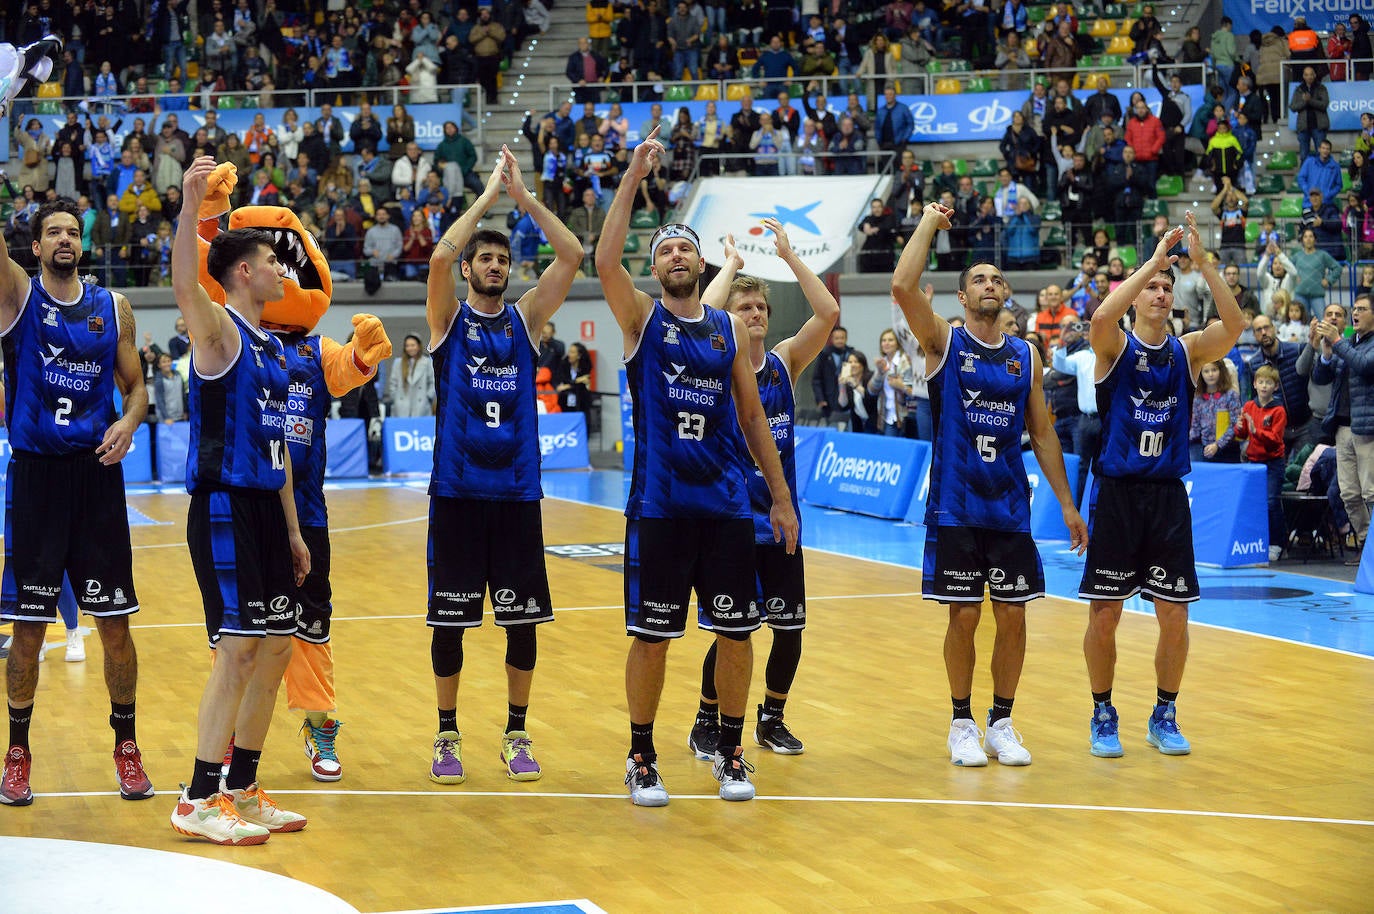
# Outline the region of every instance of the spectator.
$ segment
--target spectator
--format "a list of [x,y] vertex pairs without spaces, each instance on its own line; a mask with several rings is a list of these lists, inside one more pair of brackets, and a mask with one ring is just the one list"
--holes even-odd
[[1346,258],[1346,254],[1342,232],[1343,218],[1335,200],[1324,200],[1320,191],[1313,189],[1308,196],[1308,200],[1303,209],[1302,225],[1315,231],[1318,246],[1335,260],[1343,262]]
[[1115,240],[1118,245],[1135,245],[1138,233],[1138,227],[1146,196],[1153,188],[1147,172],[1136,165],[1134,149],[1128,145],[1121,150],[1122,158],[1120,163],[1108,166],[1105,172],[1105,188],[1107,195],[1103,201],[1110,203],[1115,227]]
[[1116,96],[1109,91],[1109,79],[1105,76],[1098,76],[1095,81],[1096,92],[1087,98],[1083,103],[1084,111],[1084,123],[1088,125],[1095,125],[1102,122],[1103,113],[1110,114],[1111,118],[1110,124],[1116,124],[1120,122],[1122,113],[1120,103]]
[[877,433],[878,398],[868,391],[874,373],[869,368],[866,356],[861,351],[850,349],[847,354],[846,359],[837,379],[836,412],[848,422],[842,421],[840,427],[855,432]]
[[1203,365],[1200,373],[1200,384],[1193,401],[1190,426],[1191,456],[1193,460],[1217,463],[1238,463],[1240,458],[1237,429],[1241,421],[1241,403],[1228,360],[1223,359]]
[[[1315,330],[1321,353],[1313,368],[1313,382],[1332,387],[1330,404],[1322,424],[1323,432],[1336,438],[1337,468],[1341,497],[1354,529],[1356,550],[1363,548],[1370,524],[1370,503],[1374,503],[1374,415],[1370,412],[1374,399],[1374,362],[1369,353],[1369,342],[1374,332],[1374,316],[1370,296],[1356,298],[1350,312],[1355,333],[1351,338],[1344,338],[1337,324],[1324,320],[1316,324]],[[1347,565],[1358,565],[1358,555],[1346,559]]]
[[1242,311],[1248,310],[1253,314],[1261,313],[1257,296],[1248,288],[1240,284],[1241,273],[1238,264],[1227,263],[1223,269],[1223,277],[1231,293],[1236,299]]
[[1223,118],[1217,123],[1216,131],[1207,142],[1204,160],[1205,170],[1211,174],[1213,178],[1215,191],[1219,194],[1238,182],[1242,166],[1243,154],[1239,140],[1231,133],[1229,121]]
[[[386,121],[386,138],[388,145],[388,157],[394,161],[402,156],[405,152],[409,143],[413,142],[416,137],[416,130],[414,118],[408,113],[404,105],[396,104],[393,108],[391,117]],[[319,165],[313,165],[318,169],[323,167]],[[314,160],[312,156],[312,165]]]
[[[348,221],[345,207],[337,207],[332,210],[325,232],[324,249],[332,271],[341,274],[348,279],[356,279],[359,242],[357,230]],[[329,206],[325,205],[326,212]],[[319,202],[324,206],[324,201]]]
[[1067,229],[1069,244],[1077,244],[1079,238],[1085,246],[1090,241],[1092,229],[1093,198],[1095,187],[1094,177],[1082,152],[1074,152],[1072,166],[1061,174],[1058,184],[1058,197],[1061,205],[1062,219]]
[[837,326],[832,329],[829,340],[817,360],[811,383],[814,398],[824,420],[831,420],[841,412],[838,403],[838,379],[841,374],[852,350],[847,344],[847,330],[841,326]]
[[1158,173],[1158,160],[1163,149],[1166,136],[1161,120],[1151,112],[1143,98],[1139,98],[1134,103],[1131,116],[1127,118],[1124,138],[1127,145],[1135,150],[1135,157],[1138,165],[1145,174],[1148,187],[1146,196],[1153,198],[1155,194],[1155,183]]
[[431,356],[425,351],[420,337],[414,334],[407,334],[404,340],[401,354],[394,359],[387,378],[383,400],[387,407],[389,416],[401,418],[429,416],[433,414],[436,395],[434,371]]
[[783,46],[781,37],[775,34],[770,39],[767,47],[760,55],[751,72],[751,76],[765,81],[763,91],[767,97],[773,97],[787,88],[787,79],[795,73],[797,68],[794,58]]
[[185,319],[178,314],[174,324],[174,334],[168,341],[167,350],[173,361],[179,360],[186,355],[190,347],[190,338]]
[[579,37],[577,50],[569,55],[565,68],[565,78],[576,87],[574,91],[574,100],[579,103],[600,101],[600,84],[605,82],[608,72],[608,63],[605,58],[592,50],[590,38]]
[[[579,342],[572,342],[567,348],[566,354],[554,365],[552,381],[557,394],[560,411],[592,413],[594,396],[591,387],[591,373],[593,366],[588,350]],[[593,421],[589,414],[588,423],[590,429]]]
[[[801,113],[795,108],[790,105],[790,94],[785,91],[777,95],[778,106],[770,113],[775,127],[786,130],[790,140],[795,141],[800,131],[801,125]],[[690,124],[690,115],[685,107],[679,109],[679,126],[681,126],[684,114],[688,115],[687,119]]]
[[666,31],[667,41],[672,53],[672,65],[668,77],[673,80],[685,78],[691,81],[700,78],[700,60],[701,40],[705,23],[704,14],[698,5],[691,8],[685,0],[677,0],[674,13],[668,20]]
[[568,216],[567,224],[583,245],[584,252],[589,255],[593,253],[605,222],[605,211],[598,206],[596,191],[587,186],[582,192],[581,205],[573,209]]
[[621,106],[618,102],[613,102],[610,106],[606,117],[602,120],[594,133],[602,136],[606,147],[614,152],[620,149],[624,144],[628,136],[630,128],[628,118],[624,116]]
[[891,273],[895,264],[895,256],[894,247],[896,235],[896,224],[891,214],[886,212],[882,199],[874,198],[870,204],[870,211],[859,223],[858,229],[864,238],[858,257],[860,273]]
[[494,106],[497,101],[497,75],[503,55],[503,44],[506,38],[506,30],[502,24],[493,20],[490,5],[483,5],[478,7],[478,18],[469,35],[469,42],[473,47],[477,68],[477,79],[484,92],[487,106]]
[[395,280],[399,275],[399,263],[403,250],[403,236],[400,228],[390,222],[390,212],[384,207],[376,209],[374,225],[366,230],[363,245],[363,256],[382,272],[383,278]]
[[1318,153],[1320,145],[1324,142],[1330,123],[1328,112],[1329,96],[1326,88],[1318,79],[1316,69],[1310,65],[1302,69],[1302,80],[1295,88],[1288,107],[1298,114],[1296,118],[1299,156],[1303,160]]
[[1310,329],[1309,324],[1308,314],[1301,302],[1290,300],[1285,307],[1285,314],[1276,328],[1276,334],[1280,342],[1301,343],[1307,338]]
[[776,176],[782,173],[781,163],[791,158],[791,145],[787,130],[774,127],[771,115],[766,112],[760,112],[760,126],[749,140],[749,147],[754,156],[754,175],[759,176]]
[[1286,409],[1272,397],[1279,383],[1278,372],[1268,365],[1257,368],[1253,383],[1257,397],[1244,405],[1242,418],[1236,428],[1236,437],[1249,443],[1244,454],[1248,463],[1265,465],[1266,469],[1266,498],[1268,509],[1269,543],[1269,562],[1278,561],[1286,538],[1286,528],[1280,499],[1283,486],[1285,460],[1284,432],[1287,421]]
[[1333,200],[1337,198],[1342,188],[1342,178],[1339,164],[1332,157],[1332,144],[1327,140],[1323,140],[1318,146],[1318,154],[1304,159],[1298,173],[1297,182],[1305,197],[1315,188],[1320,191],[1324,200]]
[[162,206],[161,199],[148,181],[147,174],[143,169],[135,169],[133,181],[120,197],[119,208],[125,215],[132,215],[136,213],[139,206],[146,206],[150,213],[160,212]]
[[1230,86],[1233,81],[1233,70],[1239,59],[1235,38],[1232,28],[1233,24],[1231,18],[1223,16],[1220,22],[1220,27],[1212,34],[1209,47],[1218,81],[1223,86]]
[[867,386],[867,392],[875,398],[878,409],[874,417],[879,432],[888,437],[903,437],[907,407],[907,393],[912,383],[910,362],[900,348],[896,334],[892,328],[881,331],[879,343],[880,353],[875,362],[875,370],[870,377]]
[[1371,48],[1370,29],[1365,19],[1357,13],[1350,13],[1349,20],[1351,39],[1351,58],[1355,81],[1369,81],[1374,70],[1374,64],[1370,62],[1374,57],[1374,52]]
[[1041,254],[1039,234],[1040,224],[1040,217],[1033,212],[1031,199],[1022,197],[1017,200],[1015,211],[1005,226],[1004,233],[1006,250],[1005,267],[1012,270],[1038,268]]
[[[1254,97],[1255,105],[1263,114],[1265,106],[1263,102],[1267,97],[1267,116],[1271,122],[1279,122],[1283,85],[1291,78],[1291,74],[1285,73],[1284,63],[1292,56],[1282,28],[1277,25],[1262,36],[1255,75],[1260,91]],[[1263,121],[1263,116],[1256,116],[1256,112],[1247,110],[1251,123],[1258,127]],[[1238,82],[1237,89],[1241,88]]]
[[593,51],[604,60],[611,54],[611,38],[615,17],[615,10],[609,0],[589,0],[585,9],[585,17],[588,27],[588,33]]
[[1222,187],[1211,202],[1211,208],[1218,221],[1220,228],[1220,262],[1224,264],[1240,264],[1248,262],[1245,237],[1245,231],[1249,202],[1245,195],[1236,190],[1229,178],[1224,178]]
[[1042,337],[1054,342],[1059,340],[1062,325],[1066,320],[1077,321],[1080,316],[1074,308],[1064,301],[1063,290],[1057,285],[1052,284],[1042,289],[1037,298],[1038,309],[1035,315],[1033,327]]
[[1312,312],[1320,311],[1325,307],[1327,291],[1340,279],[1340,265],[1330,254],[1317,248],[1315,231],[1305,227],[1300,234],[1301,249],[1289,255],[1295,267],[1296,283],[1293,293],[1293,299],[1301,302]]
[[672,122],[664,115],[662,105],[656,102],[651,104],[650,115],[639,127],[639,137],[641,141],[648,137],[654,127],[658,127],[660,131],[659,139],[664,145],[668,145],[670,132],[672,128]]
[[856,175],[864,173],[866,161],[865,157],[866,143],[863,135],[856,131],[854,121],[847,113],[839,120],[839,130],[830,142],[829,151],[835,175]]
[[[435,103],[439,101],[437,89],[438,81],[437,77],[439,68],[437,63],[424,52],[417,51],[415,56],[405,69],[411,88],[408,98],[410,102],[418,104]],[[495,104],[490,99],[487,104]]]
[[1175,270],[1174,295],[1173,311],[1176,317],[1181,317],[1186,328],[1200,328],[1204,326],[1213,306],[1211,293],[1201,270],[1196,268],[1188,251],[1184,250],[1178,255]]
[[700,172],[703,176],[714,176],[719,174],[721,166],[721,159],[711,157],[721,154],[725,147],[727,127],[718,117],[716,101],[707,101],[703,119],[695,124],[694,140],[699,144],[701,157]]
[[[1021,88],[1024,80],[1014,74],[1031,70],[1031,60],[1024,49],[1021,37],[1015,32],[1008,32],[1005,36],[1004,42],[999,46],[994,61],[994,67],[1003,72],[999,84],[1002,91]],[[1011,6],[1009,1],[1007,8]]]
[[1258,303],[1262,314],[1272,314],[1271,302],[1276,292],[1282,290],[1291,297],[1295,290],[1297,278],[1294,265],[1282,248],[1279,238],[1271,235],[1267,242],[1264,253],[1260,256],[1256,269],[1259,285]]
[[735,80],[738,76],[738,52],[731,42],[728,34],[721,32],[716,35],[716,41],[707,52],[705,60],[705,77],[714,80]]
[[870,107],[875,107],[877,99],[882,97],[890,77],[897,75],[901,72],[901,64],[895,55],[895,46],[891,45],[886,34],[879,32],[874,34],[864,51],[855,75],[861,78],[870,77],[863,82]]
[[1012,179],[1012,174],[1009,168],[1003,167],[998,172],[998,180],[999,186],[993,197],[996,214],[1005,221],[1017,211],[1019,199],[1029,199],[1033,211],[1038,211],[1040,206],[1039,198],[1023,184]]
[[1065,17],[1059,21],[1052,31],[1048,31],[1040,37],[1040,64],[1052,79],[1063,77],[1072,79],[1080,54],[1073,33],[1070,21]]
[[[800,73],[805,81],[804,86],[805,91],[825,91],[825,79],[838,75],[838,67],[833,57],[821,40],[812,40],[808,38],[803,47],[803,53],[800,64]],[[915,60],[918,55],[930,56],[923,42],[912,49],[910,58],[906,58],[904,50],[904,59]],[[903,40],[902,46],[907,48],[907,42]]]
[[1356,193],[1350,193],[1347,198],[1347,206],[1342,215],[1342,230],[1349,246],[1349,254],[1341,259],[1353,261],[1368,258],[1374,251],[1374,214]]
[[914,119],[908,106],[903,102],[897,100],[895,87],[889,85],[882,89],[883,103],[875,112],[873,134],[880,149],[890,152],[898,159],[909,141],[914,129]]
[[1201,44],[1200,29],[1196,26],[1192,26],[1186,31],[1181,47],[1177,63],[1189,65],[1182,70],[1182,83],[1189,85],[1196,85],[1202,81],[1201,75],[1204,71],[1199,65],[1205,63],[1206,55]]
[[[1042,149],[1042,138],[1032,129],[1022,111],[1013,111],[1010,122],[999,145],[1006,164],[1005,168],[1017,183],[1028,183],[1034,181],[1038,176],[1040,168],[1040,156]],[[1010,215],[1004,212],[999,206],[999,215]]]

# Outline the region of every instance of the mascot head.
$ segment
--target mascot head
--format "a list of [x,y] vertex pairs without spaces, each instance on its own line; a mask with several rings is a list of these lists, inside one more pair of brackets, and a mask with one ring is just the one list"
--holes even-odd
[[[311,332],[328,308],[332,297],[332,281],[328,262],[312,234],[305,230],[295,212],[284,207],[264,206],[246,206],[229,212],[229,229],[256,228],[268,231],[274,237],[274,251],[286,270],[284,298],[266,304],[260,321],[265,329]],[[229,211],[229,200],[238,180],[234,164],[223,163],[210,175],[208,192],[199,212],[200,283],[212,300],[222,304],[227,300],[223,288],[207,273],[207,258],[210,242],[220,232],[220,217]]]

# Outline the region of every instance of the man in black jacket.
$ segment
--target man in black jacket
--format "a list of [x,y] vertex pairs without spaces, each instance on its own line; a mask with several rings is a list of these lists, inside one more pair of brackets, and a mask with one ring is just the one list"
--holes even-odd
[[574,100],[578,103],[601,101],[599,84],[605,82],[608,70],[607,60],[592,51],[589,38],[578,37],[578,50],[569,55],[565,69],[565,78],[576,87],[574,91]]
[[853,350],[847,345],[847,329],[838,325],[831,331],[830,340],[816,361],[812,379],[812,387],[817,406],[826,422],[830,420],[832,413],[838,416],[842,411],[838,403],[838,378],[845,362]]
[[1094,185],[1093,176],[1083,153],[1077,151],[1073,156],[1073,165],[1061,175],[1058,184],[1058,196],[1061,204],[1063,224],[1068,228],[1070,245],[1077,243],[1078,238],[1084,246],[1091,244],[1093,232],[1093,202]]
[[730,119],[731,139],[731,151],[747,157],[735,160],[734,168],[745,170],[752,174],[752,160],[750,156],[749,141],[755,131],[759,130],[760,120],[758,112],[754,110],[752,97],[746,94],[740,101],[740,108]]

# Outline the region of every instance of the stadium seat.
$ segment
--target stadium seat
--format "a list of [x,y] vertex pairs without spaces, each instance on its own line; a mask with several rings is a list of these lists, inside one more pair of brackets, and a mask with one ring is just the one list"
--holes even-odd
[[654,214],[645,210],[638,210],[632,215],[630,226],[633,229],[654,229],[658,228],[659,224]]
[[962,91],[962,85],[959,80],[952,78],[945,77],[937,80],[934,89],[935,94],[960,94]]
[[982,181],[975,184],[976,188],[981,196],[986,197],[994,197],[999,187],[997,181]]
[[648,276],[652,275],[652,270],[653,264],[651,259],[646,259],[640,273],[641,276]]
[[1088,253],[1092,253],[1093,249],[1088,247],[1079,246],[1074,249],[1073,254],[1073,263],[1077,264],[1081,263],[1083,256]]
[[1135,268],[1138,263],[1138,255],[1135,246],[1122,246],[1109,250],[1110,254],[1120,257],[1125,267],[1129,270]]
[[1245,238],[1247,245],[1254,245],[1258,239],[1261,228],[1260,223],[1252,220],[1246,223],[1245,230]]
[[1123,5],[1115,3],[1107,3],[1102,6],[1102,16],[1111,19],[1120,19],[1125,18],[1126,12]]
[[978,93],[989,92],[993,90],[991,80],[986,77],[978,76],[970,79],[966,85],[966,91],[973,93]]
[[1032,6],[1027,8],[1027,21],[1029,25],[1037,25],[1044,22],[1047,17],[1047,9],[1043,7]]
[[1100,19],[1092,22],[1089,31],[1089,35],[1093,37],[1107,39],[1114,37],[1117,33],[1117,29],[1114,22],[1104,19]]
[[695,100],[700,101],[712,101],[719,100],[719,88],[718,84],[702,84],[697,87],[695,95]]
[[1291,243],[1297,242],[1301,224],[1296,221],[1281,223],[1281,229],[1284,231],[1287,241]]
[[1129,37],[1130,31],[1136,20],[1129,18],[1119,20],[1118,34],[1120,35]]
[[971,175],[970,165],[967,159],[951,159],[954,166],[954,171],[957,176],[964,176]]
[[1249,200],[1248,215],[1250,219],[1261,219],[1265,217],[1273,215],[1273,208],[1269,199],[1265,198],[1252,198]]
[[990,158],[972,160],[969,173],[974,177],[995,177],[1000,169],[1001,165],[1001,160]]
[[1272,172],[1295,171],[1298,167],[1298,157],[1296,151],[1292,150],[1285,150],[1274,153],[1271,157],[1268,166],[1268,170]]
[[746,84],[740,83],[728,83],[726,89],[726,100],[731,101],[738,101],[747,96],[752,96],[751,88]]
[[1134,44],[1129,37],[1120,35],[1111,38],[1107,44],[1105,53],[1120,55],[1130,55],[1133,51]]
[[236,97],[230,96],[220,96],[216,102],[216,107],[220,109],[234,109],[238,107],[238,101]]
[[1023,49],[1029,58],[1034,59],[1039,57],[1039,48],[1038,41],[1033,37],[1027,37],[1023,43]]
[[1067,234],[1063,225],[1056,224],[1049,227],[1049,229],[1042,244],[1046,246],[1061,247],[1067,245]]
[[1180,195],[1184,188],[1184,184],[1183,179],[1179,176],[1165,175],[1158,178],[1156,184],[1156,191],[1157,195],[1163,197]]
[[1113,54],[1101,54],[1098,59],[1097,65],[1106,68],[1117,68],[1125,66],[1125,59],[1121,55]]
[[971,63],[967,60],[956,58],[946,61],[947,67],[946,72],[972,72],[973,68]]
[[1147,200],[1142,210],[1142,219],[1152,219],[1160,215],[1167,217],[1169,216],[1169,206],[1167,201],[1163,199],[1157,199],[1153,200]]
[[1048,201],[1043,204],[1041,214],[1042,219],[1047,222],[1058,222],[1062,217],[1062,207],[1057,201]]
[[1348,171],[1341,171],[1342,179],[1342,192],[1347,192],[1351,189],[1352,181],[1351,177]]
[[1263,194],[1282,194],[1284,190],[1284,181],[1282,176],[1277,174],[1267,173],[1256,178],[1256,193]]
[[199,66],[198,62],[194,60],[189,60],[186,65],[186,73],[187,81],[196,80],[199,78]]
[[640,237],[633,233],[627,235],[624,248],[624,252],[628,254],[633,254],[638,253],[641,249],[641,244]]
[[1276,214],[1278,219],[1297,219],[1302,217],[1302,202],[1298,197],[1288,196],[1281,200]]
[[690,101],[694,99],[695,93],[693,87],[684,85],[669,85],[665,92],[665,101],[671,102]]
[[[1110,86],[1111,80],[1110,74],[1086,72],[1080,70],[1074,73],[1072,88],[1077,89],[1096,88],[1098,78],[1105,78]],[[1087,62],[1085,58],[1084,62],[1085,66]]]
[[927,62],[925,71],[929,74],[939,74],[945,72],[945,61],[941,59],[937,58]]

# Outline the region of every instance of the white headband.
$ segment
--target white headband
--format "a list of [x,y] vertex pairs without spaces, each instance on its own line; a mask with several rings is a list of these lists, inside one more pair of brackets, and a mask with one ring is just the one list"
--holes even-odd
[[679,237],[688,239],[697,250],[699,256],[701,252],[701,246],[698,234],[690,227],[681,223],[670,223],[659,228],[651,239],[651,260],[656,258],[657,248],[666,240]]

